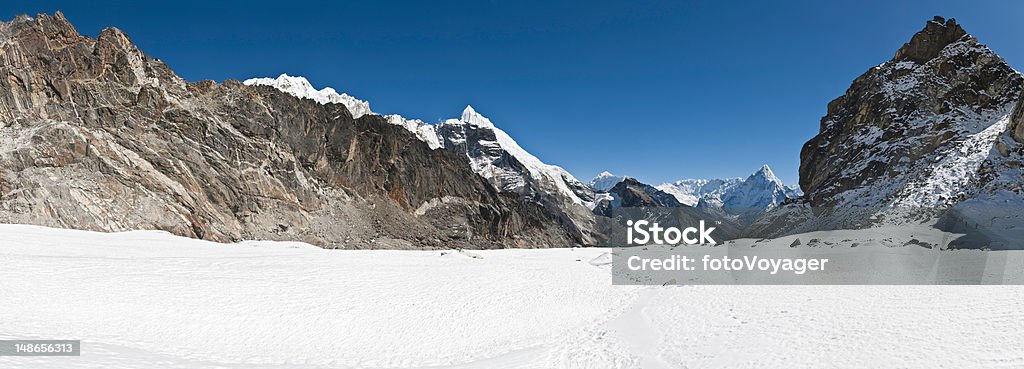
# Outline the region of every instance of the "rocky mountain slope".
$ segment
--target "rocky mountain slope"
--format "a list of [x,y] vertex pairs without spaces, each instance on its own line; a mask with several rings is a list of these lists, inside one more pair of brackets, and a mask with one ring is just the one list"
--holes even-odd
[[297,239],[326,247],[537,247],[576,245],[581,239],[565,231],[560,220],[542,207],[494,189],[463,157],[444,150],[434,150],[413,134],[366,110],[348,110],[353,101],[320,90],[327,104],[296,97],[267,86],[248,86],[236,81],[183,81],[166,64],[143,53],[118,28],[106,28],[95,39],[83,36],[59,13],[34,17],[22,16],[0,25],[0,133],[0,222],[33,224],[104,231],[159,229],[186,236],[221,241],[244,239]]
[[[994,52],[965,31],[955,20],[935,17],[888,61],[872,68],[856,79],[844,95],[829,103],[827,113],[821,120],[819,134],[806,143],[801,151],[800,182],[806,200],[811,206],[944,208],[978,196],[981,190],[1021,164],[1015,159],[1005,160],[1013,149],[1014,142],[1009,136],[1019,127],[1012,124],[1011,114],[1021,94],[1024,78]],[[999,186],[1019,188],[1019,176]]]
[[[561,224],[577,238],[586,243],[596,242],[592,231],[594,220],[589,210],[595,205],[594,192],[561,167],[547,164],[525,150],[505,132],[468,105],[458,119],[448,119],[435,125],[415,119],[408,119],[399,115],[387,115],[383,118],[389,123],[405,128],[433,149],[442,148],[466,159],[473,171],[482,176],[499,191],[518,194],[528,201],[542,205],[549,213],[560,219]],[[350,111],[370,113],[369,104],[345,94],[339,94],[332,88],[317,90],[303,77],[293,77],[283,74],[277,78],[255,78],[244,81],[248,85],[268,85],[298,97],[311,99],[320,103],[340,102],[348,106]]]

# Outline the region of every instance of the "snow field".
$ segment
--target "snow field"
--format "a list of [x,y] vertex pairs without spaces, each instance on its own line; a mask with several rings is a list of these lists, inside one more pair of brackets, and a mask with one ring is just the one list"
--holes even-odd
[[1024,286],[722,286],[658,287],[612,285],[606,249],[497,250],[489,251],[326,251],[298,243],[255,242],[227,245],[175,237],[162,232],[97,233],[0,224],[0,339],[82,339],[83,357],[0,357],[0,368],[614,368],[798,367],[1024,367],[1024,352],[1017,343],[1024,342]]

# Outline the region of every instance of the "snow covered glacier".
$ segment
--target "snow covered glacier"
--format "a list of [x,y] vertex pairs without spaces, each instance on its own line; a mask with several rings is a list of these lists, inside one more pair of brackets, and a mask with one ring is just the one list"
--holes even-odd
[[82,357],[0,357],[1,368],[68,369],[107,368],[249,368],[272,369],[380,368],[552,368],[812,367],[896,367],[911,368],[1001,366],[1024,366],[1020,349],[1009,342],[1024,342],[1024,290],[1018,286],[632,286],[611,285],[608,249],[595,248],[530,250],[449,251],[327,250],[301,243],[273,242],[217,243],[173,236],[165,232],[100,233],[17,225],[0,225],[0,280],[7,281],[0,292],[1,339],[52,338],[81,339]]

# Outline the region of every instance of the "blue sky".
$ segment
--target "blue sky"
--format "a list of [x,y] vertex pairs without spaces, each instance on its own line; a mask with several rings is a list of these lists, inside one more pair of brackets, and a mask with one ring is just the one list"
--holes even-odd
[[316,87],[330,86],[371,102],[373,110],[432,121],[457,116],[468,103],[512,135],[522,146],[550,164],[559,164],[585,181],[604,169],[655,183],[681,178],[745,176],[767,162],[786,183],[796,183],[800,146],[815,133],[828,101],[842,94],[856,76],[887,59],[934,15],[953,17],[1017,68],[1024,71],[1024,2],[900,1],[815,2],[565,1],[334,1],[316,2],[204,1],[146,2],[6,0],[0,7],[0,16],[10,20],[15,14],[63,11],[83,34],[94,36],[107,25],[120,27],[148,54],[165,60],[178,74],[189,80],[276,76],[281,73],[307,76]]

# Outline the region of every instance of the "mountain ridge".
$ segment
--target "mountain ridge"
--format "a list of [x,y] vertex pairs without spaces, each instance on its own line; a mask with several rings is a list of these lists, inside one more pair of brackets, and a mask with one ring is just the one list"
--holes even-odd
[[[388,123],[402,127],[415,135],[432,149],[443,149],[464,157],[475,172],[484,178],[499,191],[518,194],[528,201],[536,202],[561,219],[572,233],[586,243],[597,242],[596,235],[591,234],[593,219],[590,211],[595,203],[593,191],[560,166],[547,164],[521,147],[514,139],[468,104],[458,118],[447,119],[433,124],[392,114],[383,116]],[[276,79],[266,78],[253,78],[246,81],[247,85],[266,85],[301,98],[309,98],[322,104],[331,103],[343,103],[352,110],[375,115],[369,108],[369,103],[346,94],[337,94],[335,89],[328,87],[318,91],[303,77],[294,77],[283,74]]]
[[265,86],[247,86],[235,80],[186,82],[164,63],[141,52],[121,30],[105,28],[96,39],[81,35],[61,12],[0,22],[0,72],[10,76],[0,80],[0,213],[0,221],[104,231],[158,229],[185,236],[226,242],[244,239],[298,240],[326,247],[368,248],[463,247],[475,248],[567,246],[582,242],[562,229],[561,221],[539,207],[495,190],[460,158],[448,152],[433,150],[409,132],[372,113],[355,118],[344,104],[322,104]]
[[[795,198],[801,195],[798,189],[784,185],[766,163],[756,171],[746,177],[698,179],[683,179],[658,185],[653,187],[675,197],[680,204],[697,207],[768,208],[778,206],[788,198]],[[605,170],[589,182],[594,189],[608,191],[618,183],[630,177],[626,176],[617,176]]]

